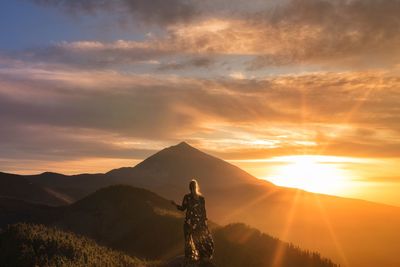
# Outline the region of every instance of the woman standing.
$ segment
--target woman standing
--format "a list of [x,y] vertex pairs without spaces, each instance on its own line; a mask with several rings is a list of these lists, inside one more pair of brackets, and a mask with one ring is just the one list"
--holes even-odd
[[214,249],[214,245],[212,237],[207,225],[207,221],[204,197],[201,195],[197,181],[193,179],[189,185],[190,193],[185,195],[181,206],[172,201],[172,204],[176,206],[178,210],[185,211],[186,209],[186,215],[184,225],[185,251],[185,266],[192,263],[201,262],[208,262],[212,257]]

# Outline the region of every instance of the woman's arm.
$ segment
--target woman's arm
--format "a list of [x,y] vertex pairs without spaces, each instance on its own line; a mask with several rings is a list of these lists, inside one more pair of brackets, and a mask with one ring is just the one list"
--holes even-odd
[[182,201],[182,205],[180,205],[176,204],[173,200],[172,203],[172,204],[176,206],[177,209],[183,211],[187,209],[187,200],[186,196],[185,196]]

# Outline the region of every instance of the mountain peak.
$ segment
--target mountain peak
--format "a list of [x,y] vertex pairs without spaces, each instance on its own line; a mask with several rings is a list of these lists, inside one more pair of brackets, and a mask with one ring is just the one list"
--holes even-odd
[[112,170],[106,174],[117,178],[122,183],[134,184],[143,187],[150,188],[165,195],[171,196],[176,196],[177,192],[180,193],[187,189],[188,180],[195,178],[197,179],[205,191],[209,188],[232,186],[233,187],[245,184],[251,186],[258,184],[267,185],[267,182],[259,180],[250,174],[227,162],[206,153],[190,145],[186,142],[182,142],[166,148],[152,155],[132,168],[123,168]]
[[190,146],[187,142],[183,141],[178,144],[175,146]]
[[195,147],[184,141],[166,148],[160,151],[156,155],[162,153],[160,154],[165,154],[165,153],[169,155],[171,153],[175,155],[179,154],[183,155],[194,154],[205,154],[205,153]]
[[195,149],[195,148],[187,143],[188,142],[183,141],[181,142],[176,145],[170,147],[170,148],[174,148],[187,149]]

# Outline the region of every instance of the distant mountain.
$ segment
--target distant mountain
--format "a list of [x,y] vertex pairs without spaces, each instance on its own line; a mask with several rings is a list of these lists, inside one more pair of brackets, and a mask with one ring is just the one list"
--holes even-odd
[[395,256],[400,249],[400,208],[358,200],[315,194],[299,190],[280,187],[258,179],[246,172],[229,163],[202,152],[184,142],[162,150],[135,166],[117,169],[104,174],[66,176],[57,174],[44,174],[25,177],[30,180],[59,194],[77,200],[103,186],[120,183],[143,187],[167,198],[179,201],[188,190],[188,183],[193,177],[197,177],[207,202],[209,217],[218,223],[223,224],[235,222],[243,222],[285,240],[307,249],[320,252],[347,267],[373,267],[380,266],[395,267],[400,266],[400,258]]
[[6,197],[19,199],[37,203],[52,205],[62,205],[68,202],[56,195],[49,189],[42,185],[36,183],[35,181],[29,180],[25,177],[20,175],[10,174],[0,172],[0,197]]
[[[67,175],[49,172],[46,172],[41,174],[35,175],[27,175],[25,176],[28,180],[39,184],[51,190],[56,194],[60,196],[68,202],[71,203],[95,191],[100,188],[110,185],[114,184],[117,182],[104,174],[89,174]],[[2,179],[2,175],[0,173],[0,180]]]
[[[86,236],[104,245],[124,252],[134,257],[166,261],[177,256],[183,252],[183,214],[179,212],[165,199],[147,190],[124,185],[118,185],[101,189],[79,201],[66,207],[50,208],[59,210],[58,216],[54,216],[54,211],[47,219],[45,224]],[[276,251],[281,248],[288,252],[282,255],[286,262],[281,267],[288,267],[292,266],[303,267],[313,266],[318,267],[337,267],[331,261],[321,258],[319,254],[309,253],[241,224],[231,225],[221,228],[210,221],[210,226],[213,230],[216,249],[215,262],[218,267],[233,267],[240,263],[244,263],[240,266],[263,266],[267,263],[272,262]],[[31,216],[29,222],[40,223],[45,216]],[[250,265],[244,264],[246,259]]]
[[191,146],[185,142],[182,142],[177,145],[162,150],[146,159],[134,167],[126,167],[112,170],[106,174],[120,181],[130,183],[140,184],[144,186],[153,186],[165,187],[167,190],[171,185],[176,186],[178,185],[186,191],[188,182],[193,178],[197,178],[201,179],[204,189],[215,187],[226,187],[242,185],[258,185],[271,186],[273,185],[265,181],[261,182],[253,176],[237,167],[220,159],[205,153]]
[[[69,175],[47,172],[36,175],[29,175],[23,176],[28,180],[44,187],[66,200],[71,202],[79,199],[93,192],[98,189],[109,185],[118,184],[127,184],[139,187],[147,188],[169,198],[175,198],[179,197],[188,190],[188,183],[192,178],[196,178],[201,181],[201,186],[203,191],[208,193],[212,196],[214,191],[218,194],[221,190],[224,191],[239,192],[251,198],[256,193],[264,193],[266,190],[276,188],[273,184],[258,179],[248,173],[233,165],[203,152],[195,148],[184,142],[180,144],[164,149],[148,158],[134,167],[125,167],[118,169],[112,170],[105,174],[89,174]],[[0,173],[0,181],[8,174]]]
[[76,267],[99,266],[143,267],[148,266],[155,266],[151,263],[148,263],[129,256],[120,252],[117,252],[104,247],[100,246],[93,241],[84,237],[80,237],[72,233],[61,231],[61,230],[41,225],[34,225],[21,223],[9,226],[4,231],[0,232],[0,266],[22,266],[26,267],[45,266],[72,266]]

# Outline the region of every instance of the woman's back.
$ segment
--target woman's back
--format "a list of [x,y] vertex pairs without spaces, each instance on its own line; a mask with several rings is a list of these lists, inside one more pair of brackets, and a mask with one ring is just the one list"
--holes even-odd
[[206,218],[205,200],[203,196],[195,196],[190,193],[184,196],[183,204],[182,206],[184,206],[185,204],[186,210],[186,214],[185,223],[186,223],[196,228],[202,226],[206,225],[207,216]]
[[205,199],[199,192],[197,182],[193,179],[189,186],[191,193],[185,195],[182,202],[182,205],[178,205],[173,202],[179,210],[186,212],[184,227],[185,247],[185,256],[186,262],[209,261],[212,257],[214,249],[214,245],[211,234],[209,231],[207,224],[207,220],[205,204]]

